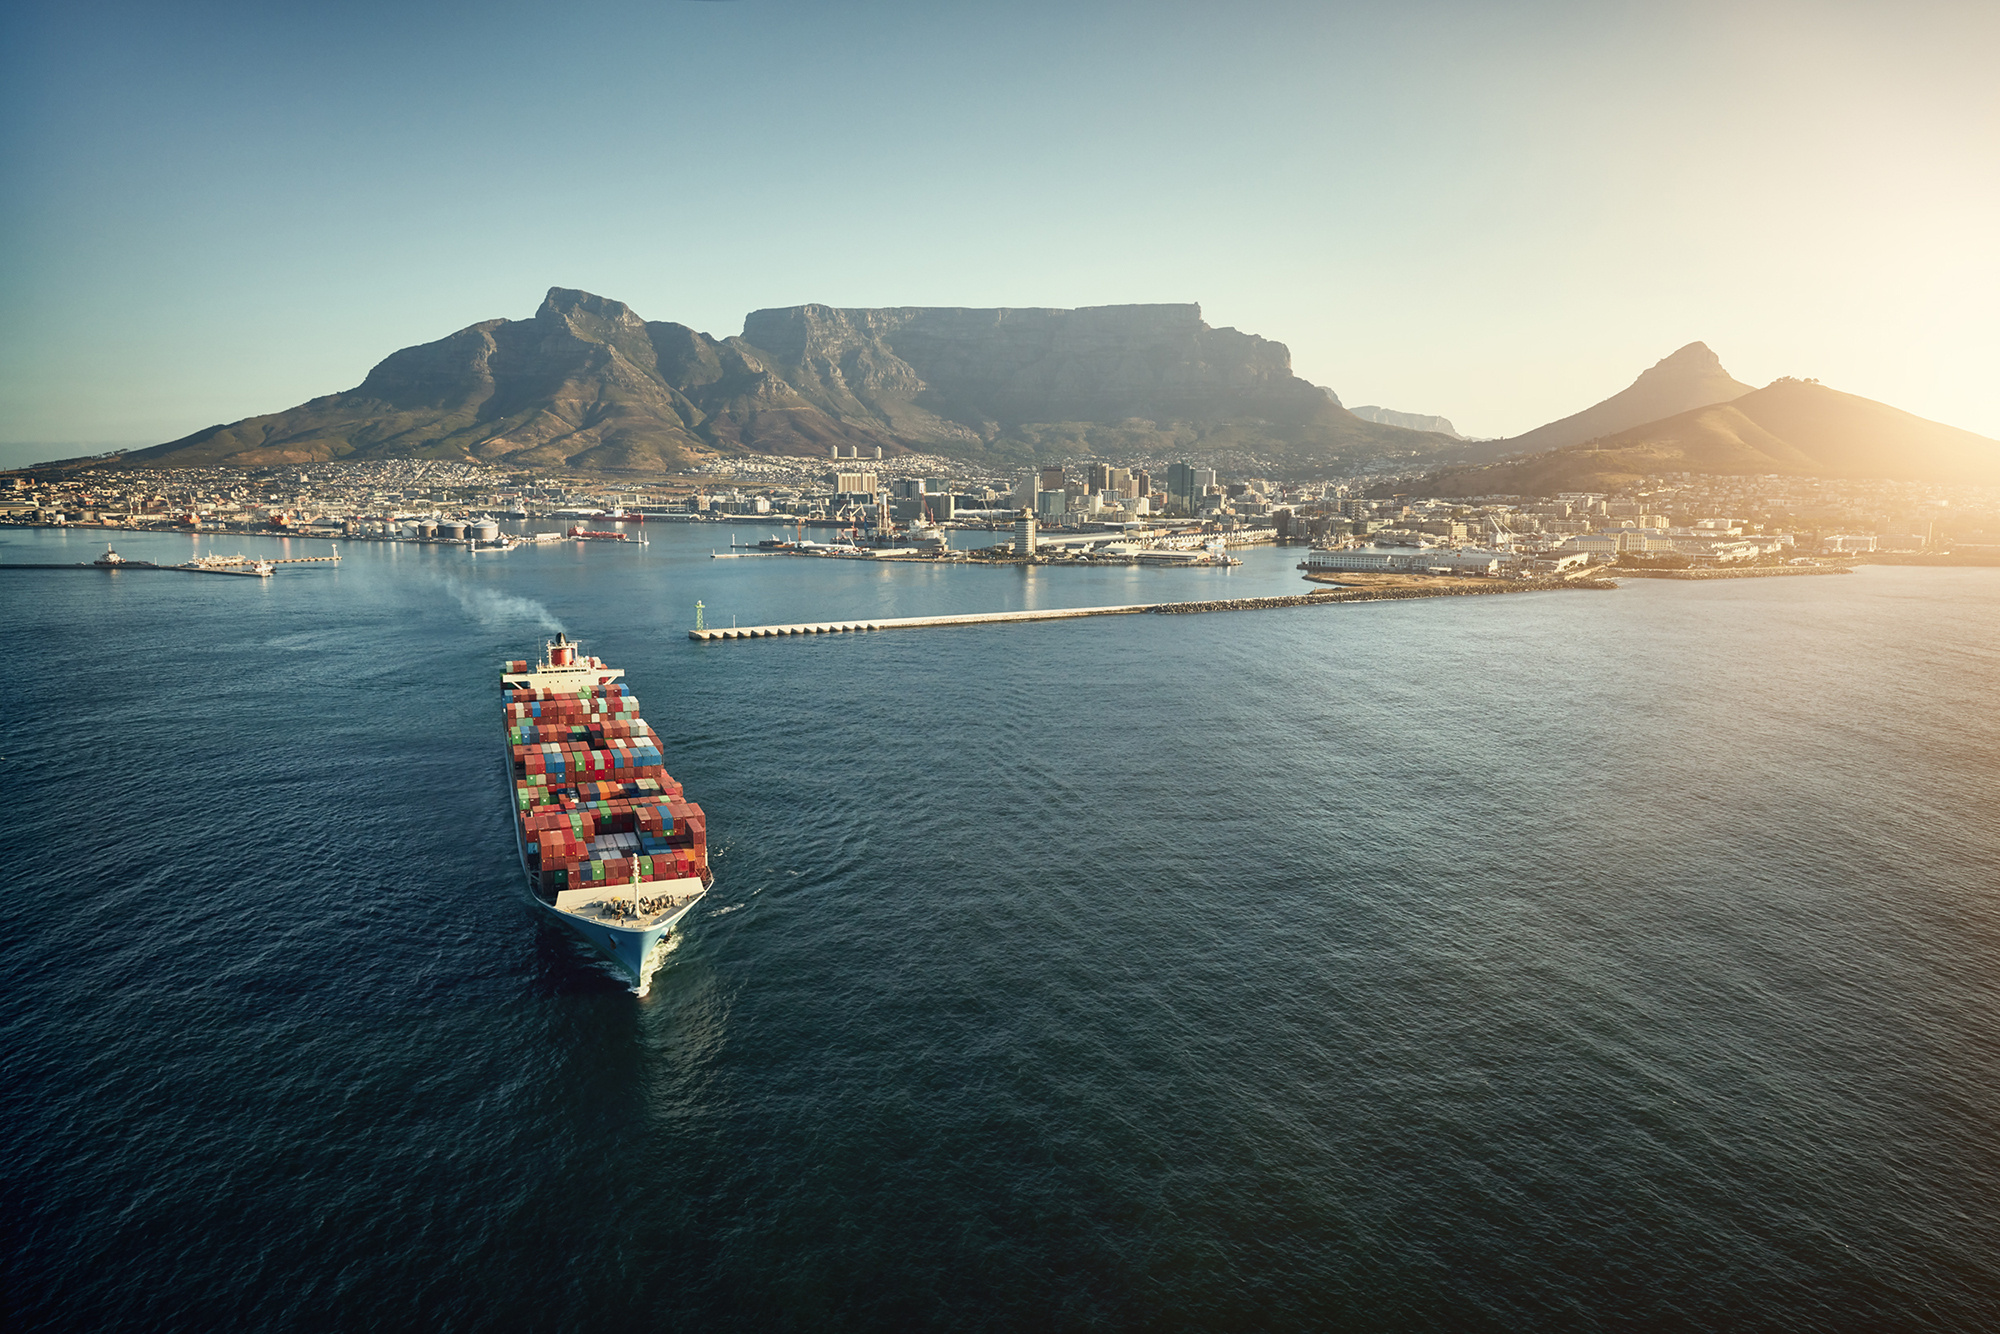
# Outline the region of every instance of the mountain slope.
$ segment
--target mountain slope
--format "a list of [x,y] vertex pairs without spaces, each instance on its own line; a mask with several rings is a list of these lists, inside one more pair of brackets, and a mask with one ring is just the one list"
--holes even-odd
[[337,458],[470,457],[538,466],[622,471],[679,468],[693,451],[714,445],[823,447],[827,443],[883,443],[826,419],[769,372],[752,350],[675,325],[646,323],[622,303],[567,289],[552,289],[533,319],[483,321],[438,341],[394,352],[375,367],[360,386],[289,409],[218,427],[126,456],[128,464],[183,465],[225,462],[246,466]]
[[1808,381],[1783,379],[1727,403],[1713,404],[1567,448],[1477,468],[1440,472],[1431,482],[1441,494],[1551,494],[1564,490],[1609,491],[1633,484],[1648,475],[1680,471],[1728,475],[1777,474],[1918,481],[2000,483],[2000,442]]
[[1705,343],[1695,342],[1682,347],[1641,374],[1631,386],[1585,410],[1514,437],[1490,443],[1491,458],[1562,448],[1635,427],[1707,405],[1730,401],[1750,392],[1752,387],[1731,377]]
[[530,321],[489,320],[383,359],[358,387],[123,456],[128,465],[273,464],[341,458],[469,457],[492,462],[611,471],[667,471],[706,451],[823,454],[829,444],[880,445],[887,454],[919,449],[970,456],[1030,457],[1126,448],[1235,449],[1304,467],[1382,458],[1454,460],[1456,441],[1359,419],[1293,372],[1285,345],[1204,323],[1193,304],[1078,309],[836,308],[813,305],[753,312],[742,336],[718,340],[679,324],[644,321],[621,302],[555,287]]

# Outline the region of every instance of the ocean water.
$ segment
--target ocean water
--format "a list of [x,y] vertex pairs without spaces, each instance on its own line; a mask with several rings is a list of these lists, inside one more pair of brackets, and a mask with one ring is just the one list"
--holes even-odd
[[[356,543],[341,568],[286,567],[273,580],[0,570],[9,685],[3,726],[5,1291],[11,1327],[29,1329],[1976,1329],[2000,1325],[2000,571],[1867,568],[1854,575],[1187,617],[1149,616],[697,646],[684,637],[699,598],[709,624],[1296,591],[1295,552],[1257,551],[1236,571],[942,570],[708,555],[718,531],[656,528],[646,549],[571,546],[496,556]],[[719,884],[642,1000],[522,899],[498,771],[495,666],[561,627],[625,669],[713,833]],[[0,561],[89,559],[99,548],[78,535],[5,532]],[[184,559],[188,537],[127,538],[125,555]]]

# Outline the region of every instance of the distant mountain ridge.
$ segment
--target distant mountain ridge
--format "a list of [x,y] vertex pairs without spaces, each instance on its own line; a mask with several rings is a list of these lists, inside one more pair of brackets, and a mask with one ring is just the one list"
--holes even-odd
[[262,465],[344,458],[467,457],[495,463],[618,472],[667,471],[714,452],[817,454],[838,443],[993,458],[1173,448],[1239,449],[1300,467],[1329,467],[1382,457],[1450,459],[1456,443],[1447,436],[1364,420],[1292,372],[1285,344],[1204,323],[1197,304],[1132,305],[1075,309],[843,308],[814,305],[755,311],[739,337],[716,339],[678,323],[645,321],[623,303],[573,289],[552,288],[531,320],[487,320],[385,357],[356,388],[124,455],[131,466]]
[[1447,469],[1429,478],[1433,492],[1446,495],[1513,494],[1547,495],[1562,491],[1614,491],[1667,471],[1749,476],[1763,474],[1967,483],[2000,483],[2000,442],[1806,380],[1787,378],[1724,403],[1712,404],[1564,448],[1474,468]]
[[1384,408],[1376,405],[1364,405],[1348,409],[1356,416],[1368,421],[1445,435],[1454,439],[1464,440],[1468,438],[1457,431],[1449,419],[1441,416],[1408,413]]

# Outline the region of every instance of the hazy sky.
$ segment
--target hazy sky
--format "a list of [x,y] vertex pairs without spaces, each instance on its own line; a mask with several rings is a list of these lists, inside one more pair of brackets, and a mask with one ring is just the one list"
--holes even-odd
[[1688,340],[1706,340],[1740,380],[1803,376],[2000,437],[2000,4],[1981,3],[1087,4],[684,3],[104,4],[15,2],[0,22],[0,442],[148,444],[357,384],[380,356],[488,317],[528,317],[549,285],[579,286],[718,335],[737,333],[747,310],[789,304],[1073,305],[1199,300],[1208,319],[1288,343],[1299,373],[1357,403],[1445,414],[1470,434],[1509,434],[1587,406]]

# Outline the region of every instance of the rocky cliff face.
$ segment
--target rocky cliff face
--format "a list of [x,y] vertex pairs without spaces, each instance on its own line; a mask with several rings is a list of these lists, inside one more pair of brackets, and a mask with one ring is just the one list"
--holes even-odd
[[1203,323],[1197,304],[1076,309],[893,308],[847,310],[810,306],[755,312],[745,320],[744,341],[771,354],[776,369],[807,398],[842,415],[866,414],[897,433],[991,434],[1026,423],[1151,421],[1207,423],[1251,419],[1298,424],[1316,419],[1330,406],[1316,388],[1293,376],[1285,345]]
[[1353,417],[1329,394],[1293,375],[1284,344],[1203,323],[1196,305],[1145,305],[1078,309],[836,308],[814,305],[753,312],[739,337],[718,340],[679,324],[645,321],[621,302],[557,287],[528,321],[490,320],[384,358],[357,388],[126,456],[132,463],[282,463],[345,457],[466,457],[545,467],[647,472],[679,467],[704,450],[823,454],[829,444],[880,445],[890,453],[907,450],[1053,452],[1082,447],[1099,427],[1120,431],[1123,444],[1210,442],[1328,465],[1343,457],[1421,453],[1447,442]]

